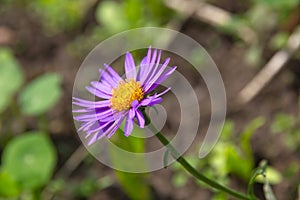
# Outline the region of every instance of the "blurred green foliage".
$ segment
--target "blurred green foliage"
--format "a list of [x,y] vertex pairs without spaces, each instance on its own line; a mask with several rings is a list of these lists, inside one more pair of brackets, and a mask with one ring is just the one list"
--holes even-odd
[[1,193],[0,194],[1,196],[12,197],[17,195],[21,192],[26,190],[33,191],[40,189],[49,181],[52,175],[54,168],[56,165],[56,155],[55,150],[50,140],[44,133],[40,132],[30,132],[22,134],[24,135],[15,138],[8,143],[2,155],[1,177],[6,184],[0,185],[4,188],[0,188]]
[[19,101],[21,108],[22,112],[29,115],[39,115],[46,112],[48,110],[52,108],[56,103],[62,94],[62,91],[60,85],[61,85],[61,81],[60,77],[56,74],[52,73],[53,74],[50,73],[43,75],[32,81],[24,88],[23,89],[20,95]]
[[24,7],[33,17],[37,18],[45,30],[46,35],[51,35],[66,31],[69,31],[76,28],[80,26],[87,11],[92,3],[96,1],[92,0],[75,0],[77,1],[71,0],[3,0],[7,5],[20,6]]
[[298,126],[299,120],[294,116],[289,114],[283,113],[280,113],[276,114],[270,127],[271,132],[275,134],[281,134],[284,139],[283,140],[283,141],[287,148],[291,151],[295,151],[300,145],[300,131],[299,124]]
[[124,2],[118,3],[114,1],[106,1],[100,2],[96,12],[96,18],[101,25],[111,34],[117,33],[128,29],[147,26],[159,26],[169,21],[174,14],[171,10],[167,8],[161,0],[147,0],[143,1],[137,0],[125,0]]
[[[245,61],[251,66],[257,66],[265,62],[263,54],[266,50],[272,51],[277,50],[282,48],[286,45],[288,38],[290,29],[295,28],[290,26],[292,25],[297,12],[299,12],[300,0],[255,0],[250,2],[249,8],[246,12],[237,14],[232,14],[232,18],[229,23],[222,27],[220,27],[220,30],[226,32],[235,37],[237,32],[243,31],[242,35],[243,34],[247,34],[252,37],[251,41],[248,44],[247,50],[245,54]],[[246,27],[249,30],[245,30]]]
[[[237,135],[234,129],[234,123],[230,121],[226,121],[223,128],[221,138],[207,158],[203,160],[190,156],[187,157],[188,162],[209,177],[219,181],[225,185],[229,183],[229,176],[234,175],[242,179],[246,182],[252,177],[254,167],[254,155],[251,146],[251,140],[252,136],[256,131],[258,129],[265,124],[264,118],[260,117],[250,122],[238,136]],[[188,179],[187,175],[179,164],[175,163],[172,168],[175,172],[172,179],[172,183],[177,187],[181,187],[185,185]],[[271,167],[268,167],[266,172],[269,183],[274,184],[278,184],[282,179],[282,175],[278,171]],[[227,199],[227,195],[216,193],[213,199]],[[206,187],[208,186],[199,181],[200,186]],[[262,178],[257,178],[256,182],[262,182]]]
[[[61,78],[58,74],[52,73],[42,74],[27,84],[21,66],[9,48],[0,47],[0,114],[0,128],[1,147],[3,147],[2,161],[0,169],[0,198],[39,199],[39,193],[44,186],[49,184],[51,191],[55,193],[69,188],[76,198],[86,198],[98,191],[112,184],[112,180],[106,177],[99,179],[92,177],[85,177],[81,183],[68,187],[63,180],[55,180],[49,182],[57,162],[54,146],[46,133],[38,131],[24,132],[29,129],[26,123],[25,116],[35,117],[37,121],[55,106],[62,94]],[[113,34],[133,28],[148,26],[164,26],[177,17],[176,13],[165,6],[163,0],[126,0],[122,1],[66,0],[3,0],[1,3],[22,5],[30,15],[42,24],[46,36],[74,30],[84,27],[83,22],[88,15],[87,11],[93,11],[92,23],[84,29],[82,33],[70,41],[70,47],[81,54],[85,53],[101,41]],[[241,14],[233,14],[233,19],[223,30],[234,35],[243,24],[253,30],[257,38],[256,42],[247,47],[245,58],[248,63],[255,66],[264,62],[263,53],[268,46],[272,52],[285,46],[290,33],[284,28],[286,21],[300,5],[300,0],[255,0],[250,2],[248,10]],[[229,183],[229,178],[232,174],[245,182],[253,175],[254,157],[250,142],[252,136],[264,123],[264,119],[258,118],[251,121],[241,133],[236,133],[234,122],[226,121],[221,139],[207,159],[201,160],[192,156],[186,157],[189,162],[210,177],[216,179],[225,184]],[[294,152],[299,149],[300,137],[299,121],[294,115],[279,113],[274,118],[269,130],[281,137],[288,150]],[[151,199],[150,188],[147,182],[147,174],[133,174],[116,171],[116,177],[126,193],[131,199]],[[121,133],[116,133],[117,137],[112,140],[116,145],[128,151],[141,153],[145,151],[145,140],[132,137],[127,138]],[[172,178],[172,182],[177,188],[185,185],[189,178],[178,164],[174,164],[172,168],[175,172]],[[266,170],[266,176],[271,185],[281,183],[283,176],[275,169],[269,166]],[[293,177],[299,170],[298,163],[293,163],[284,171],[284,178]],[[111,152],[113,162],[132,164],[136,163]],[[212,199],[227,199],[226,195],[217,192]],[[5,130],[1,124],[6,124],[12,130]],[[264,182],[262,176],[256,178],[256,182]],[[192,55],[201,62],[199,55]],[[135,134],[139,134],[139,129],[134,129]],[[13,127],[20,127],[16,133]],[[91,10],[91,6],[95,6],[95,11]],[[139,164],[143,165],[143,160],[139,160]],[[4,135],[9,136],[4,139]]]
[[[22,72],[20,64],[18,63],[11,50],[7,48],[0,48],[0,87],[2,94],[0,97],[0,106],[1,110],[0,123],[4,122],[8,122],[5,127],[0,129],[1,144],[4,148],[1,157],[2,160],[0,170],[0,197],[8,198],[13,197],[19,197],[26,200],[33,199],[39,199],[40,191],[49,181],[52,176],[57,163],[56,152],[52,142],[44,132],[37,131],[25,132],[27,128],[25,121],[25,116],[30,115],[38,117],[38,120],[57,103],[61,95],[60,78],[57,74],[45,74],[32,81],[28,84],[24,86],[24,76]],[[19,105],[15,99],[17,95],[19,98]],[[18,127],[18,132],[14,132],[14,127]],[[8,136],[4,141],[4,136]]]
[[46,29],[50,33],[56,33],[62,31],[67,31],[79,25],[83,19],[86,10],[84,9],[86,4],[87,0],[76,0],[78,1],[70,0],[34,0],[32,1],[28,1],[28,9],[32,10],[36,15],[41,16],[42,23]]
[[78,36],[74,42],[70,44],[69,48],[73,53],[82,55],[80,54],[84,53],[85,54],[93,48],[97,44],[101,41],[109,37],[114,34],[130,29],[149,26],[164,26],[170,21],[176,17],[176,13],[167,7],[162,0],[146,0],[142,1],[138,0],[125,0],[120,2],[114,1],[105,0],[100,2],[97,6],[95,16],[98,25],[94,27],[87,30],[86,36]]
[[1,65],[0,70],[0,89],[1,93],[0,98],[0,113],[4,111],[9,105],[13,97],[16,92],[21,86],[24,80],[23,74],[19,64],[15,58],[14,57],[10,49],[1,47],[3,48],[0,48],[0,61]]
[[72,187],[72,195],[73,193],[76,198],[87,198],[94,194],[95,193],[104,189],[113,184],[113,182],[111,178],[107,176],[108,177],[103,177],[99,179],[98,179],[94,177],[87,176],[78,184],[74,184]]
[[[147,183],[147,174],[143,173],[129,173],[121,171],[115,170],[116,176],[119,182],[126,193],[132,200],[140,200],[138,199],[150,200],[151,198],[150,187]],[[110,140],[116,145],[123,150],[135,153],[141,153],[145,152],[145,140],[142,138],[133,137],[132,135],[142,135],[143,131],[135,125],[133,131],[130,137],[126,137],[121,129],[118,129],[114,136]],[[117,169],[119,167],[123,169],[127,167],[132,170],[132,165],[136,166],[145,167],[146,170],[146,161],[142,158],[134,160],[128,160],[128,158],[123,156],[118,152],[114,149],[110,149],[111,158],[112,162]]]

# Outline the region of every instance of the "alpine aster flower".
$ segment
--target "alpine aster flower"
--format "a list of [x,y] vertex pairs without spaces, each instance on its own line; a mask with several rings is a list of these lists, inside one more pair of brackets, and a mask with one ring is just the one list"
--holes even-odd
[[89,146],[104,136],[111,137],[116,131],[125,118],[124,136],[129,136],[133,130],[134,120],[135,118],[138,125],[143,129],[145,124],[145,119],[140,109],[148,106],[152,106],[161,102],[162,100],[161,96],[170,90],[169,88],[159,94],[155,93],[151,96],[150,94],[155,88],[173,73],[176,67],[167,68],[170,58],[168,58],[160,65],[161,52],[156,49],[152,51],[149,47],[147,55],[142,60],[137,71],[132,55],[128,52],[126,53],[125,62],[125,71],[126,79],[121,78],[109,65],[105,64],[104,63],[105,69],[99,69],[100,75],[99,81],[92,81],[91,86],[87,86],[86,89],[92,94],[101,99],[100,101],[89,101],[73,97],[73,104],[82,108],[73,110],[73,113],[80,113],[73,118],[82,123],[78,131],[84,131],[86,134],[86,138],[91,137],[88,143]]

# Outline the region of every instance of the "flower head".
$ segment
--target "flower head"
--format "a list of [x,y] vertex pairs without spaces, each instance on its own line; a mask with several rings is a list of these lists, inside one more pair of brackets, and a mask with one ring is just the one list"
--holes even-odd
[[135,118],[139,127],[144,128],[145,123],[145,119],[140,109],[141,108],[154,105],[160,103],[162,100],[161,96],[170,90],[169,88],[159,94],[155,93],[151,96],[150,94],[155,88],[173,73],[176,67],[167,68],[170,59],[168,58],[160,65],[161,51],[153,50],[150,47],[147,54],[141,62],[137,71],[132,55],[128,52],[126,53],[125,62],[125,80],[108,65],[104,63],[105,69],[99,69],[100,77],[99,81],[92,81],[91,86],[87,86],[86,89],[92,94],[102,99],[98,101],[89,101],[73,97],[73,104],[82,108],[73,110],[73,113],[78,113],[78,115],[73,118],[82,123],[78,131],[84,131],[86,134],[86,138],[91,137],[88,144],[88,146],[106,135],[109,139],[114,134],[125,118],[125,123],[124,132],[125,136],[129,136],[132,131]]

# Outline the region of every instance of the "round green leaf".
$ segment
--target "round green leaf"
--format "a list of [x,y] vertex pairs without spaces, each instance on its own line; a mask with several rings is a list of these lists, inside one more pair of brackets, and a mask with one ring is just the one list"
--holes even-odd
[[42,76],[41,76],[34,80],[26,86],[26,87],[22,92],[19,99],[19,104],[20,102],[22,112],[29,115],[38,115],[43,113],[52,108],[59,99],[62,93],[60,86],[61,81],[60,77],[56,74],[46,74]]
[[56,156],[54,148],[51,142],[45,134],[38,132],[29,132],[14,139],[10,142],[8,144],[4,150],[2,158],[3,170],[6,172],[24,188],[33,189],[38,188],[42,186],[49,180],[52,175],[56,162]]
[[0,89],[1,93],[0,98],[0,112],[4,110],[7,106],[8,105],[13,94],[19,89],[23,82],[23,74],[18,63],[9,49],[5,48],[0,48]]

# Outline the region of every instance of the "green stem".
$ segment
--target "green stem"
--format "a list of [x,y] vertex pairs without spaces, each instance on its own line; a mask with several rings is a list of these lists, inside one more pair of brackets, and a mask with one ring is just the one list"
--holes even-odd
[[171,151],[173,155],[182,166],[192,175],[199,180],[205,183],[214,188],[224,192],[240,199],[245,200],[249,200],[253,199],[243,194],[231,189],[216,182],[215,181],[208,178],[200,173],[193,167],[181,156],[179,154],[177,151],[163,135],[161,132],[157,132],[156,135],[156,136],[160,141],[163,145],[164,145]]

